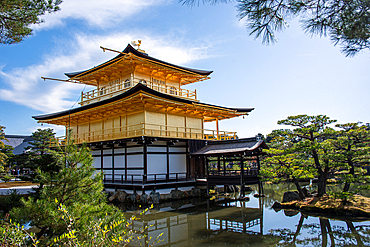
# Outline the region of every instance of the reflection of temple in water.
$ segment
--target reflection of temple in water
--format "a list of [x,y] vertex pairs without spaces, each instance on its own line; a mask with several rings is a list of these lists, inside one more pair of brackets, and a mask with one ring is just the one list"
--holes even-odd
[[[163,233],[161,237],[161,242],[155,245],[162,246],[189,246],[216,245],[228,242],[234,244],[240,240],[240,246],[248,246],[259,243],[263,234],[263,205],[260,198],[258,208],[252,208],[246,207],[247,202],[237,201],[230,202],[222,199],[217,201],[205,201],[198,204],[186,204],[176,209],[170,207],[166,208],[161,208],[161,211],[152,210],[145,215],[141,216],[141,220],[137,221],[132,225],[133,229],[138,230],[144,227],[148,227],[147,237],[140,243],[144,246],[149,246],[156,237]],[[143,244],[148,240],[150,244]]]

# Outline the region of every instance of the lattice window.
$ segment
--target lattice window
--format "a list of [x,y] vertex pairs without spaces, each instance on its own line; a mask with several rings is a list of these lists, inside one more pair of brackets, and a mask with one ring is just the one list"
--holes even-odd
[[170,87],[170,94],[177,95],[177,92],[175,87]]
[[166,84],[165,81],[157,79],[153,79],[153,82],[161,85],[165,85]]
[[131,87],[131,80],[130,79],[126,79],[124,84],[124,88],[128,88]]

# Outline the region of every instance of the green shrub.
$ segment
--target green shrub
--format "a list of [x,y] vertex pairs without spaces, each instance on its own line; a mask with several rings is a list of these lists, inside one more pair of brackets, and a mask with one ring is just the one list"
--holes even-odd
[[21,194],[16,190],[14,189],[9,189],[5,195],[0,195],[0,209],[5,213],[7,213],[13,208],[22,206],[21,199],[25,196]]
[[7,174],[5,175],[1,178],[5,183],[6,183],[10,181],[10,180],[14,178],[8,174]]

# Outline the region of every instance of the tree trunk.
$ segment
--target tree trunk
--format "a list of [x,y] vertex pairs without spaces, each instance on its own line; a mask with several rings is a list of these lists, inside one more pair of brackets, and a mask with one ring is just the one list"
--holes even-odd
[[[349,174],[353,176],[355,175],[354,165],[352,161],[350,160],[347,161],[351,168],[350,169]],[[350,188],[350,182],[346,181],[343,189],[343,192],[348,192]]]
[[326,168],[325,167],[324,171],[320,172],[319,176],[318,177],[318,197],[320,197],[326,194],[326,189],[328,174],[328,169]]
[[293,177],[293,181],[298,191],[298,193],[301,199],[303,200],[305,197],[304,192],[303,194],[302,188],[301,188],[297,179]]
[[312,152],[313,159],[314,157],[315,166],[319,175],[318,178],[318,197],[319,197],[323,196],[326,192],[326,186],[329,169],[328,169],[326,165],[323,170],[322,167],[320,163],[319,157],[316,151],[314,149]]

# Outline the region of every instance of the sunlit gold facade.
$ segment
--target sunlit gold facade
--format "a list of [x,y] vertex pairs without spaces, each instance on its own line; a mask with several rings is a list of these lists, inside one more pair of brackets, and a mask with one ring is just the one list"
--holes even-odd
[[73,130],[73,137],[78,144],[85,141],[89,143],[122,139],[143,136],[188,139],[236,139],[236,133],[216,130],[204,130],[204,123],[245,115],[253,109],[249,108],[241,110],[200,103],[197,97],[196,91],[187,90],[181,87],[187,84],[209,79],[210,71],[205,71],[190,69],[170,64],[150,57],[129,46],[116,57],[100,65],[85,71],[67,74],[70,82],[79,83],[95,86],[93,90],[81,94],[80,107],[64,112],[35,117],[39,122],[51,124],[62,125]]

